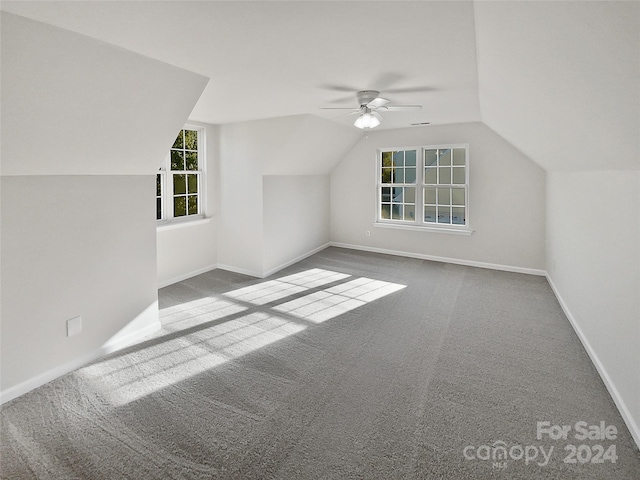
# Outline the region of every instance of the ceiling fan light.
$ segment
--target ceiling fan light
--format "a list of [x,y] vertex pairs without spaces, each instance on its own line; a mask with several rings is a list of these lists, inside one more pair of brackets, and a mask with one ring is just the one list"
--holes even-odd
[[370,113],[366,112],[359,115],[354,124],[357,128],[363,129],[368,128],[374,128],[380,125],[380,120]]

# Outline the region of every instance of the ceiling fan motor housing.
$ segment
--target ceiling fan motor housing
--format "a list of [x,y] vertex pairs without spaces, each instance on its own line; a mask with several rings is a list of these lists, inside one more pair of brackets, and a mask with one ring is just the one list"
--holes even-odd
[[359,91],[357,94],[358,102],[360,106],[366,105],[372,101],[379,96],[379,91],[371,90],[362,90],[364,91]]

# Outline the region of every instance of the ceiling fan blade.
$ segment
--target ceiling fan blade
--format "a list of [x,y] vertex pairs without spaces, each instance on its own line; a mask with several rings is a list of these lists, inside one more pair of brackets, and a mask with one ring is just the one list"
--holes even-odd
[[422,105],[385,105],[381,107],[381,110],[388,111],[401,111],[418,110],[422,109]]
[[384,120],[383,119],[382,115],[381,115],[376,111],[371,111],[371,115],[372,115],[378,119],[380,121]]
[[385,93],[407,93],[422,92],[426,92],[437,91],[438,89],[434,87],[426,86],[417,86],[415,87],[393,88],[385,90]]
[[357,111],[357,109],[355,109],[352,107],[320,107],[320,109],[333,110],[353,110]]
[[377,97],[368,103],[366,106],[370,108],[378,108],[390,103],[390,100],[379,97]]
[[343,85],[323,84],[318,87],[325,90],[329,90],[341,92],[347,92],[352,93],[358,89],[350,86]]
[[339,98],[332,99],[326,102],[326,103],[330,104],[339,105],[353,104],[353,95],[349,95],[348,97],[342,96]]

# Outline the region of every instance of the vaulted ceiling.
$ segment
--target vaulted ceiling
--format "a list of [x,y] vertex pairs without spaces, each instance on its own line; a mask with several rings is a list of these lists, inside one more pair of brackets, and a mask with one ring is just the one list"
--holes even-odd
[[359,1],[349,2],[299,1],[283,2],[160,1],[88,2],[1,2],[3,10],[83,34],[207,76],[211,79],[190,118],[217,124],[310,113],[348,126],[354,121],[348,111],[324,110],[320,107],[357,106],[355,92],[373,88],[394,102],[424,105],[422,111],[386,113],[382,128],[403,128],[419,122],[438,124],[483,121],[547,170],[616,169],[639,169],[640,161],[640,4],[636,2],[513,2]]

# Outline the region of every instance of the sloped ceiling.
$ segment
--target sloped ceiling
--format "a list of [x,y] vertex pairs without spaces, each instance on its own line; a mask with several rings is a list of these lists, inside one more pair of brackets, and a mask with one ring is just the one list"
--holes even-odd
[[211,81],[193,111],[192,120],[220,124],[311,113],[352,127],[354,119],[347,111],[321,110],[321,107],[357,107],[356,91],[366,89],[377,89],[396,104],[423,104],[424,110],[417,113],[389,113],[382,128],[401,128],[417,122],[448,123],[480,120],[473,10],[472,2],[409,2],[217,1],[34,2],[1,2],[4,10],[78,32],[209,77]]
[[355,91],[375,88],[395,103],[422,103],[423,111],[416,113],[388,113],[380,128],[405,128],[418,121],[439,124],[482,121],[547,170],[616,169],[640,169],[639,124],[640,98],[640,4],[636,2],[419,2],[387,1],[326,2],[322,1],[262,2],[174,1],[158,2],[131,1],[127,2],[1,2],[4,10],[75,31],[212,78],[190,118],[216,124],[304,114],[318,115],[349,127],[354,117],[319,107],[355,106]]
[[183,126],[208,81],[204,76],[87,38],[72,32],[6,13],[1,20],[1,69],[2,175],[135,175],[156,173],[159,162],[166,154],[177,131]]
[[483,122],[500,134],[547,170],[640,169],[640,2],[543,2],[476,2],[475,7],[480,102]]

